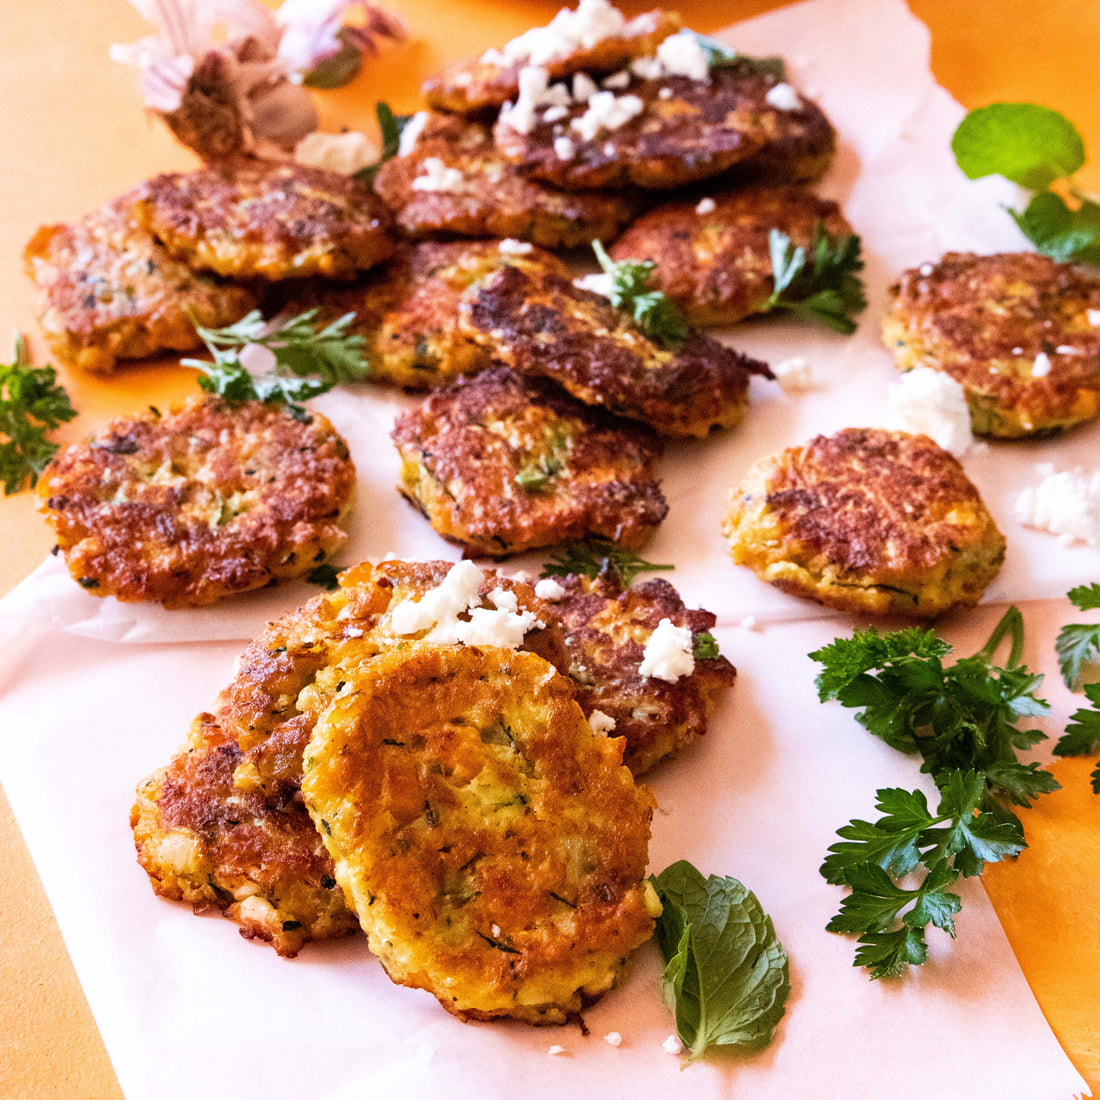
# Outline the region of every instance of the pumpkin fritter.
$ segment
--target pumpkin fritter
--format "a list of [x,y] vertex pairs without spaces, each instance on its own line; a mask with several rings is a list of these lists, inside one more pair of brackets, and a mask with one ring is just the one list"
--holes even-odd
[[1095,418],[1100,411],[1100,279],[1081,268],[1034,253],[971,254],[949,252],[938,262],[907,270],[890,290],[891,303],[884,320],[884,339],[901,371],[923,366],[943,371],[964,386],[974,433],[1006,439],[1051,434]]
[[472,289],[461,307],[465,324],[490,348],[494,356],[520,373],[549,377],[585,404],[600,405],[622,417],[647,423],[661,435],[705,437],[714,427],[732,428],[742,421],[747,410],[749,378],[754,374],[772,377],[768,366],[695,331],[676,349],[665,348],[644,334],[629,317],[600,295],[578,287],[568,279],[550,273],[538,277],[514,267],[501,268]]
[[649,283],[676,303],[688,319],[698,325],[731,324],[763,309],[775,287],[769,239],[772,229],[785,233],[795,247],[809,248],[819,227],[835,238],[853,233],[836,202],[820,198],[798,185],[757,184],[711,194],[701,213],[698,199],[672,201],[655,207],[630,225],[609,251],[613,260],[653,260],[656,265]]
[[280,163],[236,157],[189,172],[160,174],[136,189],[135,219],[161,242],[171,255],[198,269],[211,270],[223,276],[277,280],[302,276],[350,278],[387,258],[393,252],[394,240],[388,211],[366,183],[335,172],[294,163]]
[[234,323],[257,304],[250,290],[195,271],[173,259],[159,243],[132,220],[133,195],[131,191],[74,223],[42,226],[23,250],[26,269],[37,289],[36,311],[47,342],[58,357],[84,370],[111,373],[119,360],[142,359],[162,351],[187,351],[202,344],[195,326],[219,327]]
[[373,950],[394,982],[431,992],[447,1010],[465,1020],[510,1017],[536,1024],[564,1023],[618,982],[633,950],[653,934],[644,881],[652,802],[621,763],[622,741],[593,734],[573,696],[573,683],[538,656],[495,648],[418,643],[386,654],[360,668],[318,721],[305,752],[302,793],[335,863],[337,880],[354,906]]
[[384,163],[375,180],[375,189],[393,212],[397,226],[408,236],[512,237],[550,248],[578,246],[596,239],[611,240],[630,219],[637,205],[631,196],[613,192],[580,191],[566,193],[526,178],[495,148],[490,127],[479,121],[431,112],[411,151]]
[[655,463],[663,448],[658,438],[639,425],[620,421],[582,404],[545,379],[522,377],[504,366],[488,370],[431,394],[419,407],[398,416],[392,436],[402,460],[399,490],[427,517],[434,530],[475,554],[499,556],[592,536],[610,539],[632,549],[644,545],[668,511],[657,481]]
[[89,442],[73,445],[56,455],[38,481],[39,506],[54,530],[72,576],[88,592],[129,601],[157,601],[170,608],[210,604],[226,596],[264,586],[276,579],[300,576],[327,559],[347,538],[340,524],[355,488],[355,470],[345,443],[324,417],[315,413],[299,418],[283,407],[253,402],[234,407],[210,397],[193,400],[163,417],[154,410],[142,416],[115,420]]
[[[424,83],[422,91],[429,104],[441,110],[462,113],[472,113],[501,106],[517,98],[521,69],[526,65],[536,65],[546,69],[551,79],[558,80],[579,72],[594,74],[609,73],[621,68],[634,58],[651,54],[664,39],[680,29],[682,23],[678,13],[655,10],[640,15],[628,21],[607,4],[596,0],[580,0],[577,10],[597,8],[619,26],[611,32],[588,41],[583,38],[567,52],[556,51],[546,56],[537,39],[547,40],[542,27],[519,37],[500,50],[491,50],[478,59],[454,64]],[[553,24],[572,20],[576,13],[568,10],[560,12]]]
[[242,937],[270,943],[281,957],[293,957],[306,942],[350,934],[358,930],[358,923],[334,877],[333,864],[302,802],[292,798],[279,808],[268,806],[261,795],[234,787],[233,775],[242,753],[210,714],[199,714],[194,722],[188,744],[168,764],[139,784],[130,819],[139,860],[158,896],[190,903],[197,913],[215,908],[239,925]]
[[594,579],[573,575],[555,578],[564,594],[550,601],[550,610],[562,625],[577,701],[588,718],[595,710],[615,720],[611,735],[625,741],[623,762],[637,777],[705,734],[710,716],[737,675],[734,668],[724,656],[696,657],[693,672],[672,682],[639,674],[646,644],[663,618],[691,630],[696,642],[716,624],[715,616],[708,611],[687,609],[674,587],[662,578],[625,588],[604,574]]
[[1004,538],[958,461],[926,436],[853,427],[756,461],[730,495],[730,509],[722,525],[734,560],[782,590],[843,610],[929,619],[956,608],[973,606],[999,571],[1006,551]]

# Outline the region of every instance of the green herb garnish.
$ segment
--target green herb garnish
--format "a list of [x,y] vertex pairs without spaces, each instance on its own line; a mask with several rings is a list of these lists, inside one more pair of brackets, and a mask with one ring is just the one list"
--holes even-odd
[[757,58],[742,54],[719,40],[695,32],[681,31],[692,35],[704,51],[707,57],[708,66],[711,70],[737,66],[766,75],[772,76],[779,81],[784,81],[786,77],[785,60],[780,57]]
[[47,433],[77,416],[67,392],[57,384],[57,371],[51,366],[36,368],[30,366],[25,341],[21,335],[16,337],[12,365],[0,365],[0,475],[6,496],[36,484],[38,477],[59,448],[47,438]]
[[570,437],[560,430],[555,429],[549,433],[544,449],[521,468],[514,477],[515,484],[528,491],[539,491],[547,488],[552,479],[565,469],[571,442]]
[[544,566],[540,576],[544,578],[552,576],[582,575],[594,579],[606,572],[613,573],[623,586],[629,586],[639,573],[647,571],[665,571],[674,569],[673,564],[656,564],[644,560],[632,552],[604,539],[590,539],[570,544],[551,556],[551,561]]
[[953,135],[951,146],[959,166],[969,179],[998,174],[1034,193],[1024,211],[1009,210],[1021,230],[1037,249],[1057,261],[1100,262],[1100,205],[1077,187],[1072,178],[1085,162],[1084,142],[1072,123],[1055,110],[1027,103],[996,103],[968,112]]
[[[850,886],[852,891],[827,929],[860,935],[856,964],[868,967],[873,978],[897,974],[927,958],[925,930],[930,923],[954,935],[953,915],[962,904],[950,888],[958,877],[980,874],[985,864],[1013,856],[1026,846],[1022,825],[1009,806],[1024,805],[1060,786],[1049,772],[1019,761],[1016,753],[1046,738],[1039,730],[1017,728],[1021,718],[1046,714],[1050,707],[1034,694],[1043,678],[1019,664],[1023,643],[1023,621],[1017,608],[1010,607],[981,651],[946,667],[942,661],[953,650],[930,630],[911,628],[881,635],[872,627],[809,654],[824,667],[816,680],[820,698],[860,709],[857,721],[892,747],[921,756],[941,796],[934,815],[921,791],[879,790],[877,807],[885,816],[872,823],[855,819],[838,831],[843,841],[833,845],[820,871],[830,883]],[[1010,654],[1003,668],[989,663],[1006,636],[1011,640]],[[899,881],[923,867],[925,875],[913,888],[903,888]]]
[[643,332],[666,347],[675,348],[682,344],[690,331],[688,323],[678,307],[662,292],[650,288],[650,276],[657,265],[652,261],[612,261],[600,240],[591,242],[602,271],[609,277],[610,287],[608,297],[612,305],[630,315]]
[[854,235],[832,236],[819,224],[815,229],[809,249],[794,245],[787,235],[774,228],[768,235],[774,283],[774,291],[762,307],[762,312],[785,310],[806,318],[821,321],[833,330],[846,334],[854,332],[857,326],[852,316],[865,308],[866,300],[862,283],[856,273],[863,268],[860,237]]
[[[1056,641],[1060,672],[1065,683],[1073,691],[1081,686],[1082,665],[1100,655],[1100,624],[1069,624],[1062,627]],[[1084,755],[1094,753],[1100,743],[1100,683],[1088,683],[1082,688],[1092,708],[1081,708],[1073,713],[1064,734],[1055,745],[1054,754],[1061,756]],[[1069,591],[1068,597],[1079,610],[1094,610],[1100,607],[1100,583],[1075,587]],[[1092,792],[1100,794],[1100,762],[1091,774]]]
[[338,578],[340,568],[331,563],[326,562],[315,566],[306,576],[306,580],[329,591],[334,591],[339,587]]
[[382,144],[379,158],[376,162],[361,169],[355,173],[355,178],[372,183],[383,164],[397,156],[399,151],[401,134],[413,115],[396,115],[385,101],[378,101],[375,110],[378,121]]
[[720,656],[718,644],[714,636],[708,632],[701,632],[694,637],[693,656],[694,660],[712,659]]
[[678,861],[651,880],[664,909],[656,925],[656,938],[666,964],[662,979],[663,998],[675,1017],[676,1031],[692,1061],[714,1046],[735,1046],[755,1050],[769,1043],[784,1012],[789,989],[789,956],[776,936],[773,924],[753,894],[734,878],[703,875],[687,861]]

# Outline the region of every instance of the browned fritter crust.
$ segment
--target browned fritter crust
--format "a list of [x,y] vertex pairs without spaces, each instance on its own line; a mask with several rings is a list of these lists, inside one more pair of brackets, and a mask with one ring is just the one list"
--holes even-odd
[[[411,153],[386,161],[375,179],[375,189],[394,214],[397,225],[408,236],[512,237],[550,248],[569,247],[614,238],[636,209],[634,198],[620,193],[585,191],[566,193],[526,178],[495,148],[490,127],[484,123],[432,112]],[[449,190],[418,190],[415,185],[430,157],[461,173],[461,183]]]
[[211,270],[225,276],[273,280],[316,275],[332,278],[350,278],[387,258],[394,250],[394,237],[388,210],[366,183],[338,173],[297,164],[236,157],[184,173],[164,173],[153,178],[136,190],[135,219],[164,245],[169,253],[194,267]]
[[929,619],[954,608],[973,606],[1002,565],[1006,542],[959,462],[926,436],[854,427],[756,461],[730,496],[731,506],[723,524],[733,559],[776,587],[842,610],[901,615],[917,619]]
[[[441,110],[462,113],[472,113],[501,106],[516,99],[519,89],[519,74],[526,61],[510,63],[506,57],[495,60],[491,50],[487,57],[453,64],[424,83],[422,91],[429,105]],[[621,33],[604,38],[587,48],[578,48],[566,54],[538,61],[539,66],[546,69],[554,81],[579,72],[594,74],[609,73],[621,68],[635,58],[652,54],[663,40],[681,28],[682,20],[676,12],[654,10],[635,17],[624,26]]]
[[[890,304],[884,320],[884,338],[902,371],[923,366],[943,371],[960,383],[966,392],[974,433],[1005,438],[1049,434],[1094,418],[1100,411],[1100,327],[1088,318],[1100,309],[1100,280],[1082,268],[1031,252],[992,254],[948,253],[939,262],[904,271],[890,291]],[[1037,356],[1044,355],[1048,373],[1036,372]]]
[[570,270],[556,257],[531,245],[521,252],[495,241],[473,241],[401,243],[391,259],[368,275],[364,281],[350,286],[317,282],[296,288],[291,300],[279,303],[291,313],[318,306],[325,322],[351,311],[357,314],[348,331],[365,337],[363,351],[370,364],[372,380],[391,382],[408,390],[429,390],[486,367],[492,360],[490,351],[461,325],[459,307],[467,288],[501,266],[512,265],[537,273],[546,270],[566,277]]
[[54,530],[72,576],[89,592],[129,601],[157,601],[170,608],[199,606],[288,577],[300,576],[331,556],[347,537],[340,524],[355,487],[355,470],[344,441],[325,418],[314,412],[299,420],[284,407],[252,402],[234,408],[211,396],[190,401],[176,411],[115,420],[89,442],[70,446],[55,456],[38,481],[39,506]]
[[36,310],[46,340],[57,357],[83,369],[104,373],[112,372],[118,360],[140,359],[166,350],[187,351],[202,344],[195,326],[219,327],[234,323],[257,304],[252,291],[194,271],[173,259],[155,239],[132,221],[133,194],[128,192],[74,223],[42,226],[23,250],[26,271],[37,287]]
[[769,367],[696,332],[675,351],[660,347],[603,296],[576,287],[569,279],[550,274],[537,278],[513,266],[498,270],[473,289],[462,307],[465,323],[489,346],[496,357],[519,372],[549,377],[586,404],[600,405],[621,416],[646,423],[663,436],[705,436],[715,427],[730,428],[741,422],[747,409],[749,378],[754,374],[772,377]]
[[694,672],[673,682],[638,674],[646,643],[663,618],[677,626],[689,628],[696,640],[715,625],[716,617],[707,610],[688,610],[673,586],[660,578],[625,589],[609,577],[555,576],[566,594],[549,605],[562,626],[570,661],[569,674],[576,684],[576,699],[587,717],[596,710],[616,720],[610,735],[625,740],[623,762],[637,777],[702,736],[723,693],[733,684],[737,672],[725,657],[696,658]]
[[[317,717],[336,695],[351,670],[409,639],[395,635],[390,628],[390,609],[401,600],[418,599],[441,582],[452,567],[451,563],[386,561],[375,565],[364,563],[340,574],[338,590],[320,595],[268,626],[243,652],[236,677],[220,694],[214,710],[221,725],[239,742],[245,754],[236,781],[248,789],[262,789],[270,803],[278,805],[296,794],[301,780],[301,755]],[[481,589],[483,598],[498,586],[515,593],[520,610],[530,610],[547,625],[528,632],[523,646],[564,669],[567,665],[560,629],[530,587],[487,570]]]
[[398,416],[392,437],[402,459],[400,491],[425,514],[435,531],[475,553],[498,556],[592,536],[608,538],[633,549],[645,544],[668,511],[656,477],[656,461],[663,449],[658,438],[644,428],[590,409],[544,379],[521,377],[507,367],[497,367],[433,393],[418,407]]
[[302,802],[293,798],[277,809],[266,804],[261,795],[236,788],[232,779],[242,753],[210,714],[199,714],[193,725],[189,742],[167,765],[139,784],[130,819],[139,860],[158,896],[190,903],[196,912],[217,908],[239,925],[242,937],[270,943],[281,957],[293,957],[306,942],[351,934],[358,930],[358,918],[345,904],[331,860]]
[[644,881],[652,802],[621,764],[622,741],[593,734],[574,699],[572,682],[539,657],[500,649],[415,643],[363,665],[318,721],[306,750],[302,794],[336,864],[336,876],[357,911],[372,948],[395,983],[429,990],[447,1010],[464,1019],[516,1018],[529,1023],[564,1023],[617,983],[633,950],[653,934]]
[[818,226],[835,238],[853,233],[836,202],[820,198],[799,185],[757,184],[710,194],[715,209],[699,214],[697,199],[674,201],[657,206],[632,223],[609,251],[614,260],[653,260],[656,264],[649,283],[673,300],[693,324],[732,324],[762,309],[775,287],[768,235],[774,228],[786,234],[796,247],[809,248]]

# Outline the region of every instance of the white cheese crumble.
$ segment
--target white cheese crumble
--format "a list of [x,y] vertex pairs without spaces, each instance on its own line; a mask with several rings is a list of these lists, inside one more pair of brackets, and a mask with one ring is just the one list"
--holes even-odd
[[543,121],[547,123],[557,123],[569,115],[569,108],[563,105],[555,105],[546,109],[543,115]]
[[1024,526],[1042,530],[1061,537],[1067,543],[1078,541],[1094,546],[1100,545],[1100,471],[1089,471],[1079,468],[1069,471],[1056,471],[1051,464],[1039,464],[1036,469],[1042,479],[1038,485],[1025,487],[1017,497],[1015,505],[1016,519]]
[[683,1045],[677,1035],[671,1034],[662,1042],[662,1049],[669,1054],[678,1055],[683,1052]]
[[656,56],[662,67],[664,76],[679,75],[699,82],[710,82],[710,68],[708,55],[692,32],[684,30],[664,39],[657,48]]
[[572,120],[571,127],[586,141],[594,140],[599,132],[616,130],[644,111],[644,103],[637,95],[627,95],[617,96],[611,91],[598,91],[587,100],[587,108],[584,114]]
[[667,682],[674,682],[684,676],[691,675],[694,670],[693,643],[692,633],[689,628],[676,626],[669,618],[662,618],[647,641],[644,650],[643,659],[639,667],[639,674],[644,677],[661,679]]
[[533,245],[529,242],[523,241],[513,238],[506,238],[501,240],[498,246],[498,251],[505,254],[521,255],[528,254],[533,251]]
[[705,197],[699,201],[695,208],[695,213],[701,215],[706,215],[714,212],[717,205],[715,201],[712,197]]
[[789,83],[779,83],[770,88],[764,97],[767,103],[778,110],[789,111],[794,111],[802,108],[802,101],[796,90]]
[[616,90],[622,90],[629,86],[631,79],[631,75],[629,71],[625,70],[621,70],[603,79],[601,86],[606,89]]
[[605,1042],[614,1047],[622,1045],[623,1039],[620,1033],[613,1031],[604,1036]]
[[903,430],[916,434],[926,434],[941,447],[958,457],[966,454],[974,445],[969,412],[963,387],[944,372],[921,366],[903,374],[899,382],[889,387],[888,395],[891,412]]
[[627,24],[625,17],[606,0],[581,0],[575,10],[561,9],[547,26],[531,29],[508,42],[499,50],[488,50],[481,59],[488,64],[507,65],[521,63],[541,64],[579,49],[590,49],[604,39],[619,34]]
[[603,272],[587,274],[578,278],[573,281],[574,286],[580,289],[585,290],[610,298],[613,291],[613,280],[611,275]]
[[592,731],[597,734],[606,734],[612,732],[615,728],[617,723],[614,718],[599,710],[593,710],[588,719]]
[[518,75],[518,95],[515,103],[506,103],[499,115],[499,121],[519,133],[530,134],[538,122],[537,111],[542,107],[567,107],[572,99],[568,87],[561,83],[550,84],[548,70],[538,66],[528,65],[521,69]]
[[1055,348],[1055,353],[1063,355],[1073,355],[1082,353],[1080,349],[1072,345],[1060,345]]
[[576,153],[576,147],[573,141],[569,137],[563,136],[554,138],[553,147],[556,156],[561,160],[565,161],[572,160]]
[[758,621],[756,617],[751,615],[743,617],[738,624],[743,630],[755,631],[758,627]]
[[412,115],[401,130],[398,146],[398,156],[407,156],[412,153],[429,119],[429,112],[421,110]]
[[1044,352],[1040,352],[1036,356],[1031,369],[1031,373],[1032,377],[1043,377],[1049,374],[1052,367],[1052,363],[1048,354]]
[[666,86],[658,90],[658,98],[662,100],[668,100],[674,95],[672,88]]
[[380,154],[378,147],[362,132],[350,130],[340,133],[323,133],[317,130],[306,136],[295,146],[294,157],[297,162],[306,166],[320,168],[346,175],[350,175],[376,162]]
[[558,581],[548,577],[539,580],[535,585],[534,590],[537,597],[544,600],[552,602],[560,600],[566,596],[566,590]]
[[1086,317],[1090,326],[1095,327],[1100,327],[1100,309],[1088,309],[1086,312]]
[[551,1055],[562,1055],[568,1052],[565,1047],[557,1044],[549,1046],[547,1053]]
[[445,165],[440,157],[426,157],[422,164],[421,172],[412,182],[411,187],[413,191],[454,193],[460,191],[465,180],[462,174],[457,168]]
[[934,270],[934,265],[931,263],[924,263],[918,268],[920,276],[926,277],[930,276]]
[[572,86],[572,93],[573,99],[579,102],[586,101],[600,90],[595,81],[587,74],[583,72],[578,72],[573,75]]
[[788,393],[808,391],[813,387],[813,376],[811,364],[804,357],[798,356],[793,356],[782,360],[773,366],[772,370],[784,391]]

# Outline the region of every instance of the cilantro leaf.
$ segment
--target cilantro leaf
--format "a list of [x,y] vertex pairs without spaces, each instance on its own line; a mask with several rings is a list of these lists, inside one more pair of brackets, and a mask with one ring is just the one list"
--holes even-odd
[[658,564],[649,562],[608,540],[594,538],[571,544],[551,556],[551,561],[544,565],[540,577],[580,575],[595,579],[602,574],[610,573],[624,586],[629,586],[639,573],[649,571],[663,571],[675,569],[672,564]]
[[14,494],[28,485],[32,488],[59,446],[47,438],[47,433],[76,416],[67,392],[57,382],[57,372],[52,366],[30,367],[24,339],[17,335],[12,364],[0,365],[0,475],[5,495]]
[[772,923],[754,895],[735,878],[703,875],[687,861],[678,861],[650,880],[664,907],[656,928],[656,939],[667,964],[661,981],[665,999],[675,1016],[677,1033],[693,1061],[713,1046],[736,1046],[755,1050],[769,1043],[782,1016],[790,988],[788,955],[777,937]]
[[355,172],[355,178],[372,183],[383,165],[399,154],[401,134],[413,115],[396,115],[385,101],[377,101],[375,110],[378,121],[382,144],[379,160]]
[[603,273],[609,278],[609,291],[607,296],[612,305],[630,315],[643,332],[666,347],[675,348],[683,343],[690,331],[688,323],[678,307],[663,292],[650,288],[650,277],[657,264],[652,261],[612,261],[600,240],[594,240],[592,246]]
[[786,310],[807,318],[821,321],[834,330],[846,334],[854,332],[857,326],[852,316],[864,309],[867,303],[862,283],[856,273],[863,268],[860,238],[856,235],[832,236],[818,223],[808,250],[801,246],[796,247],[788,236],[777,229],[770,230],[769,243],[774,289],[761,311]]

